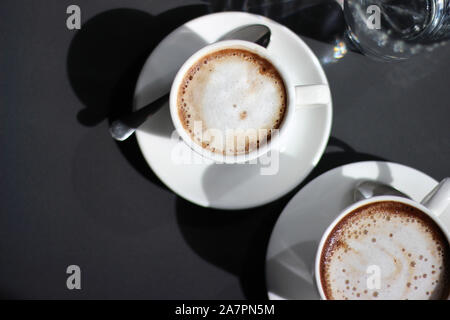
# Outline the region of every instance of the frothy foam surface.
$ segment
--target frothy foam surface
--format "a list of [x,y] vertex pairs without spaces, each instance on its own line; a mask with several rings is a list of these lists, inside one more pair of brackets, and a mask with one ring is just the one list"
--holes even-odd
[[[387,201],[370,204],[354,211],[341,220],[329,235],[322,252],[321,261],[321,271],[322,285],[328,299],[447,299],[450,288],[449,276],[450,252],[448,241],[443,233],[434,221],[416,208],[396,202]],[[377,266],[380,274],[379,290],[375,280]]]
[[286,93],[283,81],[279,73],[269,61],[252,52],[242,49],[233,49],[220,50],[209,54],[196,62],[186,74],[178,93],[178,109],[179,115],[185,129],[191,136],[194,141],[210,151],[227,155],[243,154],[254,150],[270,139],[273,129],[278,129],[282,123],[286,106]]

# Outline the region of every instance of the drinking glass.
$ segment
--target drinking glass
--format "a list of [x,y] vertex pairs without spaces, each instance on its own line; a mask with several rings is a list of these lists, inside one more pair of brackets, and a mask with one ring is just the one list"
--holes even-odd
[[450,37],[450,0],[345,0],[341,2],[348,27],[346,36],[356,48],[364,54],[378,59],[388,61],[403,60],[425,50],[430,51],[437,47],[445,44]]

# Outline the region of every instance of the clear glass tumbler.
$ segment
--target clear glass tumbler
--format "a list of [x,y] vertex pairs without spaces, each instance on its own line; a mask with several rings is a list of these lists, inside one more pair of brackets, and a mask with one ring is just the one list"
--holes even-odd
[[445,44],[450,37],[450,0],[343,0],[344,15],[348,26],[347,37],[356,48],[364,54],[382,60],[388,61],[403,60],[425,50],[430,51],[439,46]]

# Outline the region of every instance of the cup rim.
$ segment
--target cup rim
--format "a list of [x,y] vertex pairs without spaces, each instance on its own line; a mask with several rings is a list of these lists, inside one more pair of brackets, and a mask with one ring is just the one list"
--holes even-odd
[[[288,75],[280,64],[270,54],[267,49],[249,41],[239,40],[223,40],[207,45],[194,53],[183,64],[178,71],[172,83],[169,101],[170,112],[173,123],[178,134],[189,147],[204,158],[219,163],[225,163],[229,164],[238,163],[243,163],[254,160],[265,154],[270,150],[277,147],[282,135],[286,128],[293,111],[293,87]],[[179,88],[185,74],[192,65],[204,56],[213,51],[219,50],[223,48],[242,48],[254,52],[270,62],[276,68],[284,82],[287,99],[286,110],[282,122],[278,129],[279,134],[273,135],[270,140],[262,146],[250,152],[236,155],[225,155],[212,152],[198,145],[186,131],[183,126],[179,117],[177,102]]]
[[371,198],[358,201],[348,206],[329,224],[327,228],[323,233],[316,252],[314,269],[316,286],[322,300],[328,300],[324,292],[321,279],[320,266],[323,247],[329,235],[336,225],[346,216],[358,208],[373,203],[378,202],[391,201],[398,202],[409,205],[423,212],[435,222],[445,235],[448,243],[450,243],[450,233],[446,226],[440,221],[439,217],[421,203],[407,198],[396,196],[385,196],[375,196]]

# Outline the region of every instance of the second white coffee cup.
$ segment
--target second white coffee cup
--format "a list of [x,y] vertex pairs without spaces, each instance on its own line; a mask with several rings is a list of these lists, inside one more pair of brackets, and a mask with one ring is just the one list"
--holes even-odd
[[317,288],[322,299],[327,299],[323,285],[323,281],[321,273],[322,256],[327,239],[336,226],[352,212],[368,205],[381,202],[394,202],[404,204],[419,210],[433,220],[436,225],[441,229],[446,238],[446,241],[450,243],[450,178],[446,178],[437,186],[419,203],[406,198],[395,196],[388,196],[378,195],[364,200],[358,201],[341,212],[329,226],[324,233],[319,244],[316,255],[315,266],[315,277]]

